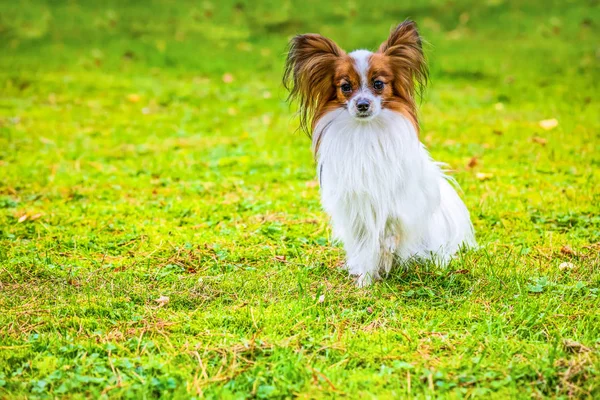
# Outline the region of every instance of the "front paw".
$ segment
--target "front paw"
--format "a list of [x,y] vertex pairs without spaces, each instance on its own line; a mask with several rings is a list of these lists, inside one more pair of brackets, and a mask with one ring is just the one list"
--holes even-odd
[[361,269],[360,271],[350,272],[350,275],[355,278],[355,285],[360,288],[366,287],[371,285],[375,281],[381,279],[377,273],[368,273]]
[[379,272],[378,274],[377,269],[371,268],[365,268],[363,264],[348,262],[343,267],[347,272],[348,270],[349,275],[355,278],[355,283],[357,287],[365,287],[370,285],[376,280],[380,279]]
[[358,265],[356,265],[349,263],[345,263],[343,267],[343,269],[347,271],[350,275],[356,275],[356,276],[360,275],[364,273],[364,269]]
[[367,287],[371,285],[374,281],[373,277],[369,274],[363,274],[361,275],[360,275],[356,278],[355,283],[356,287],[361,288]]

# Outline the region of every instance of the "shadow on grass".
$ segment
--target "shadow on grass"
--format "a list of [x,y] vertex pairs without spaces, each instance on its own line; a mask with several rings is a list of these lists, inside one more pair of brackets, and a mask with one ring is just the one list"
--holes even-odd
[[445,298],[465,296],[485,291],[507,288],[507,275],[514,275],[518,255],[509,253],[499,256],[485,248],[481,248],[476,250],[462,251],[444,268],[430,260],[412,260],[396,265],[389,275],[380,281],[378,285],[394,291],[402,291],[405,297],[432,298],[438,297]]

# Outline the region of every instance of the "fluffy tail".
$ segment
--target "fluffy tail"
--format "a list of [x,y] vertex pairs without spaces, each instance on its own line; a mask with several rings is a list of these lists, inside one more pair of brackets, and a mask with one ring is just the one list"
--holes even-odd
[[428,229],[429,242],[431,247],[431,251],[437,255],[442,263],[446,264],[450,259],[460,248],[464,247],[471,248],[476,247],[476,243],[473,226],[471,222],[469,213],[465,205],[448,179],[444,176],[440,178],[440,192],[441,200],[439,209],[435,212],[430,221]]

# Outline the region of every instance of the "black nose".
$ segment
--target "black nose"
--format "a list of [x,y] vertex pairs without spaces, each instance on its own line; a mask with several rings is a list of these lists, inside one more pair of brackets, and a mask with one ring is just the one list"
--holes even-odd
[[358,110],[358,111],[363,112],[368,111],[370,106],[370,102],[367,100],[365,99],[361,99],[357,101],[356,106]]

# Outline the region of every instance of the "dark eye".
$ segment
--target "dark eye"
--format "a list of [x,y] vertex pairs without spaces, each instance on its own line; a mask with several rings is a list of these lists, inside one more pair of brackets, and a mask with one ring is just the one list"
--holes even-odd
[[384,82],[383,82],[379,80],[375,80],[373,83],[373,85],[374,89],[378,90],[382,90],[384,87]]
[[351,84],[347,83],[345,83],[340,86],[342,92],[347,93],[351,92],[352,91],[352,87]]

